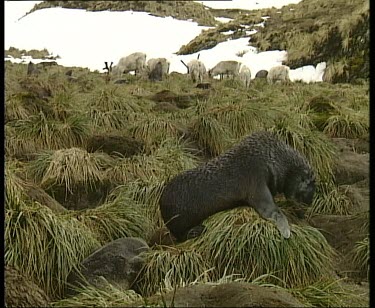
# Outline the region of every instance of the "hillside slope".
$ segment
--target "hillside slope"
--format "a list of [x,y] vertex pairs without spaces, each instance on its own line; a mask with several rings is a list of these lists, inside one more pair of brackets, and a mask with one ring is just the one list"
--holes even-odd
[[209,11],[205,9],[203,5],[199,3],[191,1],[43,1],[35,6],[28,14],[40,9],[54,7],[71,8],[84,9],[88,11],[103,11],[107,10],[114,11],[125,11],[130,10],[137,11],[148,12],[156,16],[171,16],[177,19],[184,20],[191,19],[201,25],[208,26],[212,26],[216,24],[216,22],[213,16]]

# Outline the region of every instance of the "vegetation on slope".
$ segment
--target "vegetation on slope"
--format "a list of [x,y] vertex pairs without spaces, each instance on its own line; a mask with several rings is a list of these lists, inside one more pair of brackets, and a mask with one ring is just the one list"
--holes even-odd
[[134,11],[147,12],[160,17],[171,16],[177,19],[184,20],[192,19],[200,25],[211,26],[217,24],[212,14],[207,10],[205,10],[203,5],[199,3],[191,1],[44,1],[34,6],[34,7],[28,14],[39,9],[55,7],[70,8],[84,9],[88,11],[104,11],[108,10],[113,11]]
[[[27,76],[27,65],[6,62],[5,98],[6,130],[6,150],[5,259],[6,265],[16,267],[29,276],[56,302],[62,296],[68,273],[95,249],[117,238],[125,236],[139,236],[148,241],[153,231],[163,226],[158,203],[165,184],[171,177],[218,155],[250,133],[259,130],[271,130],[293,147],[306,154],[317,174],[318,189],[311,212],[347,215],[354,211],[340,189],[331,194],[337,184],[331,170],[337,158],[330,138],[337,136],[368,139],[368,84],[358,85],[320,83],[314,84],[293,83],[286,85],[271,85],[255,79],[248,90],[235,80],[211,80],[211,90],[200,89],[185,75],[172,75],[160,82],[152,83],[139,77],[126,76],[130,84],[118,85],[106,81],[103,75],[83,69],[57,66],[46,68],[37,76]],[[297,222],[291,224],[293,237],[286,244],[273,224],[260,218],[253,209],[239,208],[213,215],[205,223],[210,231],[198,238],[175,246],[155,246],[146,256],[147,261],[134,287],[145,295],[198,281],[212,282],[231,274],[249,281],[268,274],[266,282],[301,291],[317,303],[319,299],[328,301],[328,295],[336,291],[321,282],[332,276],[333,251],[319,230]],[[121,294],[110,288],[106,290],[83,290],[81,295],[56,305],[73,303],[90,304],[96,296],[101,303],[117,304],[133,293]],[[364,271],[368,244],[360,243],[354,260]],[[175,107],[173,111],[155,109],[165,92],[169,90],[168,102]],[[50,197],[33,200],[29,187],[36,187]],[[125,149],[116,144],[122,140],[137,141],[136,149]],[[65,207],[65,211],[52,210],[49,204],[52,200]],[[352,121],[333,121],[331,117],[345,115]],[[65,74],[68,69],[73,69],[74,83]],[[102,147],[103,140],[112,140],[113,146]],[[257,251],[262,251],[263,259],[254,257]],[[93,138],[98,136],[97,143],[93,146]]]
[[[352,82],[358,79],[369,79],[369,1],[365,0],[356,1],[348,0],[341,0],[328,3],[323,0],[304,0],[296,4],[291,4],[278,9],[273,8],[251,11],[237,15],[232,21],[204,31],[190,42],[180,48],[178,54],[188,54],[197,52],[204,49],[209,49],[226,40],[242,37],[249,37],[249,44],[257,48],[261,51],[276,50],[287,50],[288,58],[284,63],[292,68],[296,68],[306,65],[316,65],[321,62],[327,62],[327,69],[324,77],[326,81],[337,82]],[[258,31],[250,37],[243,28],[250,30],[254,29]],[[264,27],[259,27],[258,23],[262,22],[264,16],[270,16],[264,23]],[[234,32],[229,35],[223,35],[222,32],[230,30]]]

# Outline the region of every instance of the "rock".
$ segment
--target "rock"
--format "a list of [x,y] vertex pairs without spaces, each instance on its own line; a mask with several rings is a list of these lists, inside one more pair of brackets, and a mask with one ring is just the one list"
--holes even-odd
[[261,70],[257,72],[255,76],[255,78],[266,78],[268,75],[268,71],[266,70]]
[[88,138],[87,145],[87,151],[90,152],[101,151],[111,155],[111,154],[116,153],[120,153],[125,157],[129,157],[133,155],[139,154],[143,151],[144,147],[144,143],[133,138],[129,136],[110,133],[103,134],[94,135]]
[[[250,283],[242,282],[231,282],[220,284],[206,284],[192,285],[177,289],[175,295],[173,290],[163,295],[164,301],[169,307],[304,307],[304,305],[286,291],[280,289],[258,286]],[[162,304],[163,302],[159,295],[155,295],[147,299],[147,303],[158,303]]]
[[205,89],[209,89],[211,88],[211,84],[206,82],[207,83],[201,83],[197,84],[196,88]]
[[5,266],[5,307],[47,307],[51,301],[44,291],[40,287],[27,277],[22,274],[19,270],[11,266]]
[[369,175],[369,154],[359,154],[352,152],[344,152],[338,157],[334,172],[336,183],[339,185],[347,184],[348,185],[353,184],[360,181],[368,179]]
[[339,186],[340,190],[342,190],[351,201],[353,204],[356,213],[357,212],[369,211],[370,201],[369,197],[370,193],[369,179],[367,177],[367,179],[354,183],[356,184],[348,185],[341,185]]
[[334,142],[338,149],[337,154],[336,164],[334,168],[334,173],[337,185],[349,185],[369,178],[369,153],[360,154],[353,151],[354,149],[353,141],[343,138],[332,138],[333,142]]
[[310,225],[319,230],[326,239],[327,241],[338,253],[337,257],[335,259],[334,265],[337,275],[344,277],[352,277],[356,275],[356,271],[351,254],[356,242],[362,240],[368,232],[364,227],[365,226],[369,217],[365,215],[353,215],[349,216],[335,215],[317,215],[310,218],[309,221]]
[[179,109],[174,103],[164,102],[158,102],[152,109],[153,111],[168,112],[174,112],[179,111]]
[[[146,251],[150,248],[145,241],[140,238],[127,237],[118,239],[109,243],[93,253],[81,262],[81,273],[88,283],[99,288],[103,287],[102,283],[103,281],[100,276],[104,277],[110,284],[122,290],[128,290],[131,286],[138,274],[144,263],[144,259],[138,255],[142,252]],[[83,281],[76,272],[71,272],[68,277],[68,285],[78,285],[85,282]],[[67,295],[71,295],[75,294],[75,291],[68,287],[67,291]]]
[[114,81],[114,84],[129,84],[129,81],[125,79],[118,79]]

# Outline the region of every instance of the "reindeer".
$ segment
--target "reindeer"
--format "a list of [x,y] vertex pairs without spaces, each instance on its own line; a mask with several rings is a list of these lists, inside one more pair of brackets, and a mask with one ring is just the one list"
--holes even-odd
[[107,84],[110,81],[111,77],[112,67],[113,63],[112,61],[109,67],[108,66],[108,62],[105,61],[104,64],[105,62],[105,67],[102,69],[106,71],[105,74],[106,74],[105,79]]

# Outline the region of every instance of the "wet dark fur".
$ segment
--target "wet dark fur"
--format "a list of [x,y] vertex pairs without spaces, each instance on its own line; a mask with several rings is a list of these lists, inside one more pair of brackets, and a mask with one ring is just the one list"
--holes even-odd
[[[314,174],[306,159],[298,152],[268,132],[256,132],[223,154],[194,169],[186,171],[178,175],[167,184],[160,199],[160,207],[163,218],[172,234],[179,240],[184,240],[189,230],[199,225],[208,217],[218,212],[246,204],[255,208],[262,217],[282,221],[284,216],[274,203],[272,197],[279,193],[283,193],[286,198],[309,204],[311,204],[315,189]],[[288,226],[286,218],[284,222]]]

